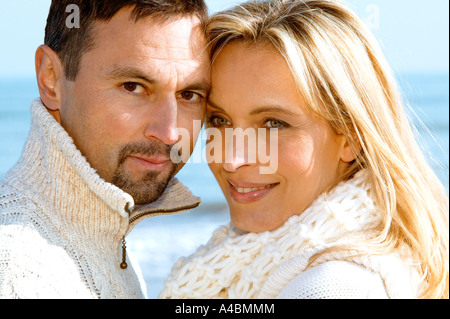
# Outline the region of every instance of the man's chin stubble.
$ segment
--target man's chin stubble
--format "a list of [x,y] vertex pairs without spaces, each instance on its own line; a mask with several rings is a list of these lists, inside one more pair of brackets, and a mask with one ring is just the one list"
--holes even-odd
[[177,170],[177,166],[173,165],[169,173],[165,176],[161,177],[162,172],[148,172],[145,177],[138,181],[133,180],[121,169],[117,170],[112,180],[112,184],[116,186],[132,196],[136,205],[142,205],[151,203],[157,200],[164,192]]
[[113,176],[111,183],[118,187],[132,196],[136,205],[142,205],[151,203],[155,201],[163,194],[169,183],[178,170],[179,165],[172,162],[169,169],[161,171],[149,171],[145,176],[138,180],[134,180],[127,172],[125,165],[125,161],[130,155],[137,154],[152,156],[158,154],[162,155],[167,158],[170,158],[171,146],[159,143],[149,141],[144,143],[131,143],[124,146],[118,155],[118,163],[117,168]]

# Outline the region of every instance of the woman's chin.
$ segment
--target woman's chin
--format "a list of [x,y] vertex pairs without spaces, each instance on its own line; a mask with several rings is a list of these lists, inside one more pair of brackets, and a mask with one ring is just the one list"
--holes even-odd
[[234,227],[241,231],[246,232],[260,233],[262,232],[275,230],[276,229],[283,225],[284,221],[280,223],[280,220],[271,220],[270,216],[274,216],[268,212],[267,215],[260,212],[258,213],[247,211],[232,209],[231,207],[230,211],[231,221]]

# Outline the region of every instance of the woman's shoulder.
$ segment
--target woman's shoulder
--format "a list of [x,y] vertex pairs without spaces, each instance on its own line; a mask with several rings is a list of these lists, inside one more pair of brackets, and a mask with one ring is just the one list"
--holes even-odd
[[367,268],[351,262],[343,261],[329,261],[308,269],[298,275],[287,284],[278,296],[281,299],[383,299],[388,298],[383,281],[379,274],[370,270]]

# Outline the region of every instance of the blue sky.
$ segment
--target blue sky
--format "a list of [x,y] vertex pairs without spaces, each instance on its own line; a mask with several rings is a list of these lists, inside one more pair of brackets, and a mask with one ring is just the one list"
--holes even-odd
[[[351,7],[364,19],[373,25],[373,31],[381,43],[391,65],[396,72],[442,72],[448,73],[449,65],[449,0],[343,0]],[[1,43],[0,58],[0,78],[34,77],[34,51],[43,41],[45,24],[51,0],[24,0],[18,1],[0,0],[0,39]],[[223,9],[240,2],[233,0],[206,0],[212,12]]]

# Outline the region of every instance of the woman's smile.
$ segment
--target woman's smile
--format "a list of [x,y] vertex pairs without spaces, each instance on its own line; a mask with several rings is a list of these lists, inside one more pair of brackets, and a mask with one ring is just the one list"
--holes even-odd
[[255,202],[260,200],[271,192],[275,187],[279,185],[279,183],[256,183],[244,182],[232,180],[228,180],[230,188],[230,195],[233,200],[238,203],[250,203]]

